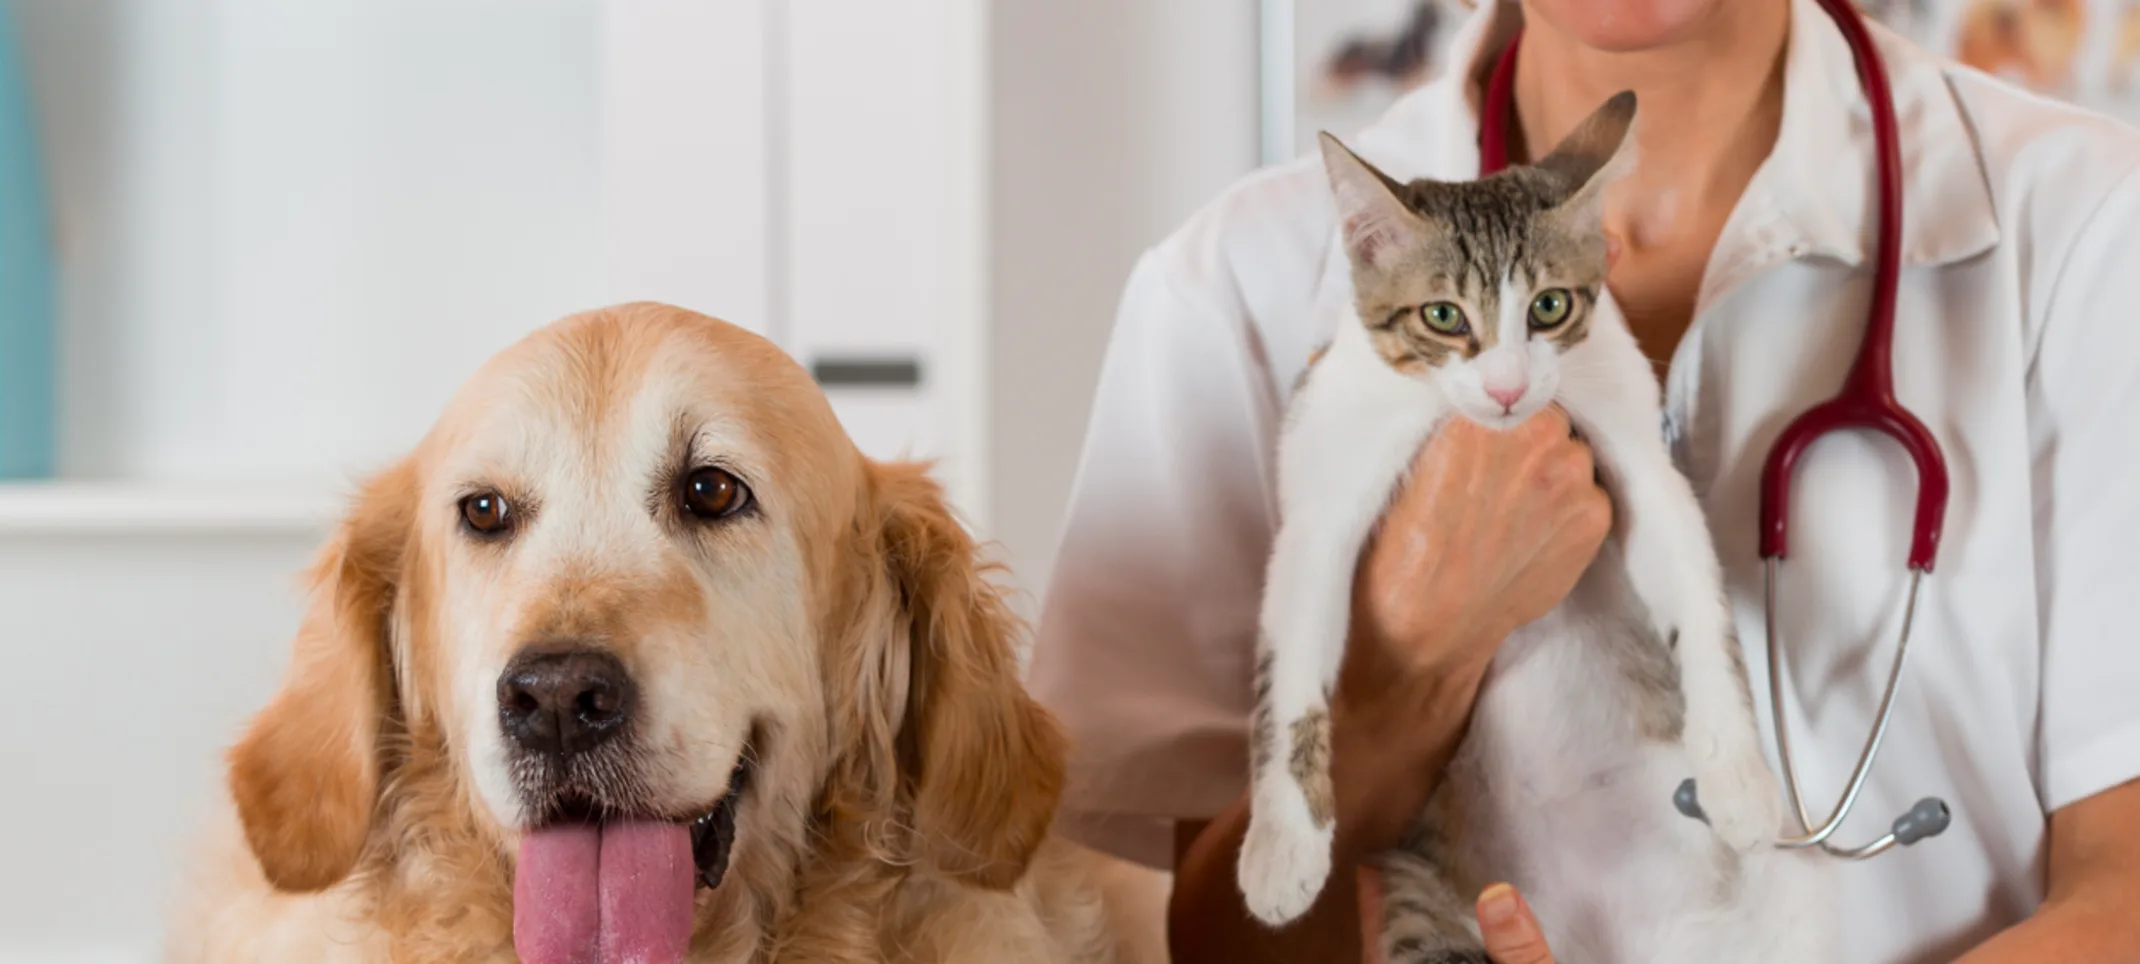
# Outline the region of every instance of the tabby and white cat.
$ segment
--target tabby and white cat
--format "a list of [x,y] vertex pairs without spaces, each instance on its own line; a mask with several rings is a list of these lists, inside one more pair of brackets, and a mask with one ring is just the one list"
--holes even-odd
[[[1659,390],[1652,368],[1603,289],[1609,255],[1599,213],[1603,188],[1632,163],[1633,93],[1609,100],[1542,161],[1474,182],[1397,184],[1324,134],[1324,158],[1339,210],[1354,302],[1292,399],[1279,448],[1280,519],[1260,623],[1250,826],[1238,870],[1249,909],[1268,924],[1285,923],[1309,908],[1330,873],[1334,807],[1328,767],[1329,699],[1346,639],[1351,582],[1364,541],[1426,438],[1450,415],[1504,430],[1559,402],[1590,446],[1615,509],[1614,533],[1564,604],[1510,637],[1493,660],[1464,741],[1404,847],[1380,858],[1388,888],[1383,944],[1392,962],[1483,962],[1470,900],[1492,881],[1512,881],[1536,910],[1559,960],[1579,962],[1823,961],[1829,933],[1813,857],[1771,846],[1784,823],[1775,780],[1765,760],[1704,514],[1661,440]],[[1690,776],[1698,789],[1699,820],[1675,808],[1675,792]]]

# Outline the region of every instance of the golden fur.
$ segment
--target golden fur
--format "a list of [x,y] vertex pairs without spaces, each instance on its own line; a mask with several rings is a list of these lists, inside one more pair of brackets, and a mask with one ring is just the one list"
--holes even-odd
[[[512,961],[512,863],[526,815],[502,769],[492,681],[518,647],[550,638],[597,638],[640,677],[647,720],[639,804],[665,816],[688,814],[719,798],[741,753],[755,760],[728,875],[718,890],[699,889],[691,961],[1095,961],[1125,959],[1093,855],[1047,836],[1063,773],[1063,737],[1018,682],[1014,621],[967,534],[921,466],[872,462],[856,451],[809,377],[771,345],[732,326],[670,307],[638,303],[567,318],[506,351],[475,375],[412,454],[368,482],[308,576],[314,591],[282,687],[229,754],[230,810],[210,838],[168,946],[173,961]],[[740,465],[764,511],[755,523],[701,531],[663,517],[656,492],[682,449],[697,446]],[[526,532],[509,545],[478,544],[458,528],[457,501],[472,481],[493,487],[520,508]]]

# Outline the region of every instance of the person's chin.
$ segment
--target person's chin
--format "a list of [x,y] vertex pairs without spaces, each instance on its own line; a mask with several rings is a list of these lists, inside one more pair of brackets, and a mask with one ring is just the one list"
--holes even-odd
[[1534,15],[1547,21],[1554,29],[1587,47],[1612,52],[1632,52],[1674,45],[1698,34],[1705,23],[1728,3],[1777,2],[1773,0],[1530,0],[1526,5]]

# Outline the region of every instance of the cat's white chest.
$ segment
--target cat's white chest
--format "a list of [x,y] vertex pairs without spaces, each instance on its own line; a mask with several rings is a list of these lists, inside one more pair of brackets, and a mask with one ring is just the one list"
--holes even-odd
[[1507,640],[1475,707],[1473,723],[1446,791],[1460,795],[1466,866],[1499,870],[1494,876],[1515,883],[1545,923],[1555,954],[1566,960],[1642,961],[1663,963],[1790,959],[1747,954],[1749,939],[1773,930],[1772,940],[1790,941],[1774,902],[1803,904],[1808,857],[1782,852],[1732,853],[1706,826],[1675,809],[1672,792],[1695,771],[1682,744],[1646,735],[1670,714],[1651,700],[1664,697],[1630,684],[1622,657],[1600,639],[1628,630],[1618,613],[1587,612],[1573,601]]
[[[1626,691],[1623,669],[1587,641],[1598,621],[1563,607],[1507,639],[1479,695],[1465,749],[1489,763],[1493,791],[1512,804],[1531,805],[1600,792],[1604,778],[1624,770],[1643,747],[1639,721],[1647,715],[1664,715],[1665,709],[1643,706],[1641,697]],[[1657,802],[1669,805],[1669,793]]]

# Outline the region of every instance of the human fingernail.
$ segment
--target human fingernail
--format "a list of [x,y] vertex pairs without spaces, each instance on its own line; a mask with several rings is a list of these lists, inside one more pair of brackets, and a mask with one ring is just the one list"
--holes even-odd
[[1519,911],[1519,899],[1513,887],[1505,883],[1498,883],[1490,886],[1483,892],[1478,902],[1478,911],[1482,924],[1493,926],[1505,924],[1514,920]]

